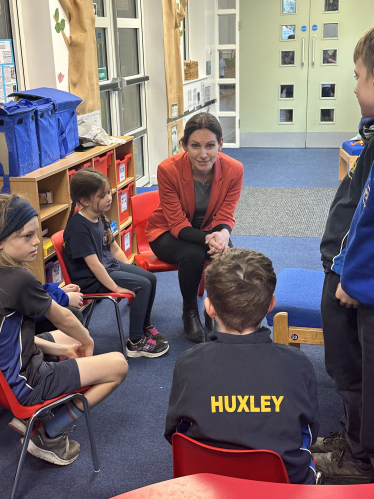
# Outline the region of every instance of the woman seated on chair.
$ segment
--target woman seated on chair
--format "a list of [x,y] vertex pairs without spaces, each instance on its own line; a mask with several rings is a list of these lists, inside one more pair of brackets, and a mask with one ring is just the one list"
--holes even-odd
[[[160,199],[160,205],[149,217],[146,229],[146,235],[152,250],[158,258],[166,262],[178,265],[179,282],[183,300],[183,321],[185,333],[188,339],[196,343],[204,342],[204,334],[198,313],[197,292],[205,261],[224,253],[232,246],[230,236],[235,223],[234,214],[240,195],[243,178],[243,164],[220,152],[223,145],[222,131],[219,121],[213,116],[207,113],[201,113],[194,116],[187,122],[181,142],[185,152],[174,155],[161,163],[158,168],[158,180]],[[208,331],[215,329],[215,322],[205,313],[205,325]]]

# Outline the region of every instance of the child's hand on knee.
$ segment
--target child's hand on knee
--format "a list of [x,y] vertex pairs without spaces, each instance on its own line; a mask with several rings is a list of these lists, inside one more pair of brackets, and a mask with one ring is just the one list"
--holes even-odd
[[78,348],[79,357],[88,357],[93,356],[94,344],[94,343],[92,339],[92,344],[83,345],[79,345]]
[[77,358],[81,357],[79,350],[80,345],[78,344],[74,344],[72,345],[66,345],[66,353],[65,351],[64,355],[60,355],[60,361],[72,358]]
[[128,289],[117,286],[114,292],[117,293],[130,294],[135,297],[135,293],[132,291]]

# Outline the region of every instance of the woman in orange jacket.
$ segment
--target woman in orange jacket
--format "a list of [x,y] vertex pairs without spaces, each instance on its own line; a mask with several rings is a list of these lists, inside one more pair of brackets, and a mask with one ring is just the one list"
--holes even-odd
[[[181,142],[185,152],[174,155],[161,163],[158,168],[158,182],[160,198],[160,205],[149,217],[146,232],[147,238],[153,251],[158,258],[169,263],[178,264],[178,277],[183,300],[183,321],[185,333],[189,340],[197,343],[204,342],[204,333],[199,316],[197,302],[197,292],[205,261],[224,253],[232,246],[230,236],[235,223],[234,214],[240,195],[243,178],[243,164],[220,152],[223,144],[222,131],[219,121],[213,116],[207,113],[201,113],[194,116],[187,122]],[[211,332],[215,326],[214,321],[205,313],[205,327]]]

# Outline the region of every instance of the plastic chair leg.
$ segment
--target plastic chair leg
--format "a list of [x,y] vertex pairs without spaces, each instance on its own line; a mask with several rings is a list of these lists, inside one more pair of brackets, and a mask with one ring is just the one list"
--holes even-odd
[[121,345],[124,356],[126,356],[126,352],[124,336],[123,332],[122,323],[120,315],[119,306],[118,302],[114,299],[113,301],[115,308],[116,315],[118,327],[119,332],[120,336]]
[[33,428],[33,423],[36,418],[34,418],[35,415],[30,419],[24,438],[22,449],[17,468],[10,496],[10,499],[14,499],[16,497],[16,493],[18,486],[21,474],[22,467],[27,453],[28,446]]
[[95,304],[96,303],[95,300],[92,300],[89,312],[86,320],[85,327],[87,330],[92,316],[92,315]]
[[92,427],[92,423],[90,411],[86,397],[80,393],[75,396],[82,401],[84,407],[84,411],[86,422],[87,427],[89,435],[91,450],[94,467],[95,472],[100,472],[100,466],[97,451],[95,440]]

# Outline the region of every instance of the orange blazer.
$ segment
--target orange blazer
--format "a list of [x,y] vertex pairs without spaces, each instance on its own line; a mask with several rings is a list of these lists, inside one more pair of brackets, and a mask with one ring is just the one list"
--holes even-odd
[[[188,153],[180,153],[165,160],[159,165],[157,174],[160,198],[160,203],[150,216],[146,228],[147,241],[152,242],[165,232],[170,231],[173,236],[177,238],[181,229],[191,226],[195,210],[195,199],[194,182],[191,163]],[[210,199],[206,214],[200,230],[209,231],[219,224],[226,224],[233,228],[235,223],[234,213],[240,196],[243,179],[243,164],[223,153],[218,153],[214,169]]]

